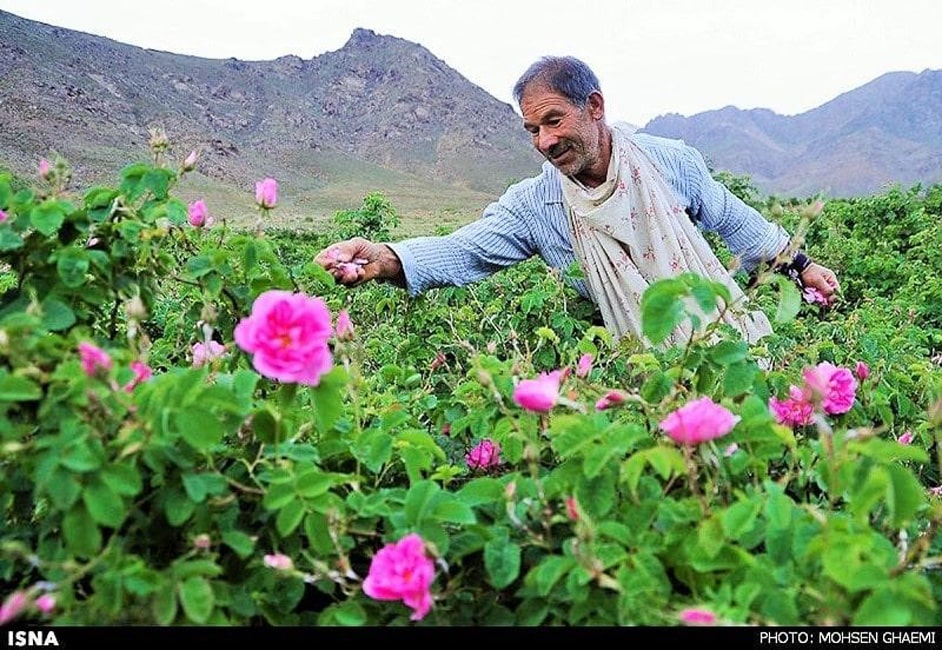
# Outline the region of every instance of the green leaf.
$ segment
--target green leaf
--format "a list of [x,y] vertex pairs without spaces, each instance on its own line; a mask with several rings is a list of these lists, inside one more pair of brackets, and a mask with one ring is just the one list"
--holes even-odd
[[461,501],[469,506],[475,506],[488,503],[497,503],[502,502],[505,488],[502,483],[497,479],[484,477],[473,479],[466,484],[458,491],[457,496]]
[[368,617],[366,612],[360,604],[354,601],[349,600],[341,603],[330,605],[319,614],[317,621],[320,626],[362,626],[368,623]]
[[653,344],[657,345],[665,340],[683,320],[686,312],[681,298],[686,292],[686,285],[678,279],[674,278],[655,282],[645,292],[642,298],[642,332]]
[[757,368],[755,364],[747,361],[740,361],[730,365],[727,369],[724,381],[724,394],[729,397],[737,397],[749,391],[752,387],[756,376]]
[[195,510],[196,504],[181,490],[173,489],[167,496],[164,502],[164,513],[169,523],[173,526],[180,526],[190,518]]
[[757,501],[740,501],[729,507],[726,511],[722,513],[722,524],[723,530],[727,538],[734,540],[738,540],[753,529],[756,524],[760,505]]
[[68,551],[78,557],[90,557],[95,555],[99,552],[102,542],[101,532],[94,520],[83,505],[77,504],[63,517],[62,528]]
[[60,251],[57,257],[56,266],[58,274],[64,285],[70,288],[76,288],[86,283],[86,275],[89,269],[90,263],[89,258],[84,249],[70,247]]
[[300,524],[306,512],[305,504],[300,498],[290,502],[281,509],[279,511],[276,518],[276,527],[278,532],[282,537],[286,537],[292,533]]
[[866,597],[854,615],[852,626],[879,626],[902,627],[911,624],[912,613],[905,600],[900,598],[892,589],[884,588],[876,588],[873,593]]
[[58,231],[64,221],[66,215],[65,204],[59,201],[52,199],[47,199],[40,204],[33,207],[30,213],[30,223],[35,227],[38,232],[47,237]]
[[913,520],[925,504],[925,490],[917,478],[905,467],[898,465],[890,465],[886,467],[889,474],[890,482],[887,493],[887,503],[894,528],[901,528]]
[[548,596],[556,583],[560,580],[576,566],[575,562],[572,558],[552,555],[544,558],[528,575],[529,580],[531,575],[539,596],[543,597]]
[[149,190],[156,199],[162,200],[167,199],[170,182],[177,176],[172,170],[164,168],[152,168],[147,171],[144,176],[142,181],[144,186]]
[[324,473],[318,469],[314,468],[306,471],[298,476],[296,480],[295,487],[296,492],[301,496],[311,498],[319,496],[327,492],[334,483],[330,475]]
[[0,402],[10,402],[33,401],[38,400],[42,398],[42,389],[30,379],[14,375],[8,375],[4,370],[0,378]]
[[407,524],[414,526],[419,524],[427,515],[431,507],[432,503],[441,491],[441,489],[436,483],[426,480],[414,484],[409,490],[407,494],[403,509]]
[[262,442],[271,444],[280,438],[280,424],[276,416],[271,411],[266,408],[262,408],[253,412],[252,417],[252,426],[255,437]]
[[712,517],[701,522],[698,528],[697,533],[698,544],[700,548],[707,557],[711,559],[715,558],[726,544],[726,538],[724,534],[722,522],[716,517]]
[[253,553],[255,544],[251,536],[237,530],[227,530],[222,533],[222,542],[229,547],[241,558],[247,558]]
[[0,252],[5,252],[21,248],[24,244],[22,237],[17,233],[7,228],[0,228]]
[[521,563],[521,550],[519,546],[509,542],[506,536],[489,541],[484,545],[484,562],[490,583],[497,589],[503,589],[512,583],[519,575]]
[[723,366],[728,366],[732,364],[746,359],[748,352],[748,344],[741,341],[730,341],[724,340],[714,346],[710,351],[710,358],[716,363]]
[[143,487],[142,480],[138,471],[135,467],[127,464],[112,464],[103,468],[100,476],[104,483],[106,484],[116,493],[123,496],[134,496],[141,492]]
[[190,621],[200,624],[206,623],[211,615],[214,605],[214,596],[212,588],[208,580],[199,576],[194,576],[180,584],[179,595],[181,605],[186,616]]
[[53,471],[51,479],[46,483],[45,488],[51,499],[55,507],[63,511],[67,511],[74,505],[81,495],[81,485],[77,479],[69,472],[63,468],[59,467]]
[[774,320],[777,323],[783,323],[788,322],[794,319],[800,311],[802,296],[794,282],[788,277],[781,275],[776,275],[775,278],[778,284],[780,292],[778,304]]
[[443,522],[470,525],[476,523],[476,518],[472,509],[466,504],[460,501],[456,499],[441,502],[436,505],[432,512],[433,517]]
[[154,614],[155,620],[159,625],[170,625],[176,617],[178,609],[176,594],[174,583],[167,581],[155,594],[152,603],[152,610]]
[[292,501],[298,498],[295,488],[294,483],[272,483],[267,488],[262,501],[263,507],[267,510],[279,510]]
[[222,441],[225,432],[223,423],[214,413],[203,410],[196,406],[176,413],[175,422],[184,440],[199,451],[207,451]]
[[684,473],[686,469],[682,453],[675,447],[662,444],[648,449],[643,452],[650,466],[664,479],[668,479],[673,475],[680,475]]
[[365,432],[356,440],[352,450],[355,456],[359,460],[373,473],[379,473],[383,466],[392,459],[393,437],[384,431],[376,429]]
[[98,469],[102,464],[102,458],[100,453],[95,453],[85,440],[78,440],[64,449],[59,461],[61,465],[76,472],[83,473],[92,471]]
[[74,312],[69,305],[54,297],[50,296],[41,302],[42,320],[43,327],[50,331],[54,332],[68,330],[76,321],[76,317]]
[[197,474],[183,474],[182,480],[185,491],[192,501],[199,503],[203,502],[207,495],[217,496],[225,493],[227,489],[227,481],[223,475],[205,472]]
[[917,445],[903,445],[895,441],[883,440],[876,438],[872,438],[862,441],[853,440],[848,443],[848,449],[879,460],[883,462],[908,461],[924,464],[929,463],[929,456],[925,449]]
[[321,376],[318,385],[311,390],[314,404],[313,415],[319,430],[325,432],[330,430],[343,414],[344,410],[343,398],[347,387],[348,377],[343,367],[338,366]]
[[90,515],[96,523],[113,528],[119,527],[127,514],[127,509],[122,499],[104,482],[95,482],[86,486],[82,495],[83,501]]

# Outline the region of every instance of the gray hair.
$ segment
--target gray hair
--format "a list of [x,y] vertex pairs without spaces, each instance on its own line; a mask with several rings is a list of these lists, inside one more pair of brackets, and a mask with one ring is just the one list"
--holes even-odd
[[529,67],[517,81],[513,89],[513,96],[519,106],[526,88],[534,84],[539,84],[563,96],[576,107],[583,107],[593,92],[600,92],[600,84],[594,72],[582,61],[570,56],[544,56]]

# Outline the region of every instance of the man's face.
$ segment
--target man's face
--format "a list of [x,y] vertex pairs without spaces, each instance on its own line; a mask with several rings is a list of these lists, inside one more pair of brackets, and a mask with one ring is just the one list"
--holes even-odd
[[[535,86],[526,90],[521,98],[520,107],[525,127],[530,134],[534,145],[540,153],[565,175],[579,178],[598,170],[603,153],[600,136],[600,124],[601,108],[598,94],[592,95],[586,105],[581,108],[574,106],[563,96],[544,87]],[[606,159],[601,167],[603,177],[609,163]]]

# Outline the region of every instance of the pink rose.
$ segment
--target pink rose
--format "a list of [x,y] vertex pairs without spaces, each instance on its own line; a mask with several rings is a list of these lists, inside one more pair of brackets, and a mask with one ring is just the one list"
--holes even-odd
[[806,368],[803,373],[806,386],[812,393],[813,398],[820,401],[823,411],[828,414],[840,414],[849,411],[853,405],[857,386],[857,381],[849,369],[835,366],[828,362],[823,362],[812,368]]
[[862,382],[866,380],[870,373],[868,365],[861,361],[857,361],[855,369],[855,373],[859,381]]
[[106,372],[112,368],[112,360],[109,354],[91,343],[81,342],[78,347],[83,372],[90,377],[94,377],[99,369]]
[[568,518],[573,521],[578,521],[580,517],[579,512],[578,505],[574,497],[570,496],[565,498],[565,505]]
[[906,431],[897,438],[897,442],[902,445],[909,445],[913,442],[915,435],[910,431]]
[[15,591],[8,596],[0,606],[0,625],[5,625],[16,618],[26,609],[29,604],[29,600],[25,591]]
[[183,171],[189,171],[194,169],[198,158],[198,153],[195,149],[184,159],[183,166]]
[[337,317],[336,326],[336,334],[338,339],[342,341],[351,341],[354,336],[354,329],[349,314],[346,310],[340,310]]
[[148,365],[141,361],[136,360],[131,363],[130,367],[134,374],[133,378],[124,386],[124,390],[131,393],[137,385],[150,379],[153,374],[151,369]]
[[708,441],[728,434],[741,418],[733,414],[724,407],[715,403],[708,397],[703,397],[685,405],[668,415],[659,425],[671,439],[680,444],[693,445]]
[[41,179],[46,180],[50,176],[51,170],[51,165],[49,161],[45,158],[41,158],[38,165],[38,173]]
[[425,543],[419,535],[412,533],[402,538],[399,542],[386,545],[373,557],[368,574],[363,583],[363,591],[372,598],[379,600],[402,600],[404,604],[413,609],[411,620],[419,621],[430,611],[432,604],[430,586],[434,579],[434,563],[425,555]]
[[559,398],[561,371],[556,370],[549,373],[542,373],[535,379],[521,380],[514,390],[513,397],[515,403],[527,410],[538,412],[547,412],[554,407]]
[[208,227],[214,222],[213,218],[209,216],[208,209],[204,201],[201,199],[193,202],[188,205],[188,220],[191,225],[197,228]]
[[331,332],[331,315],[324,301],[303,294],[277,290],[270,290],[258,296],[254,303],[251,315],[238,323],[234,331],[234,338],[239,347],[253,355],[253,365],[259,373],[269,378],[285,382],[317,386],[321,376],[332,368],[333,362],[328,342]]
[[5,211],[1,210],[0,211],[0,223],[4,222],[8,219],[8,215]]
[[773,396],[770,400],[770,407],[777,422],[792,427],[811,424],[814,412],[814,405],[804,391],[793,385],[790,389],[789,399],[779,400]]
[[466,454],[466,460],[467,464],[470,469],[486,469],[497,466],[501,463],[500,454],[500,445],[488,439],[484,439]]
[[591,370],[593,361],[593,356],[590,354],[583,354],[578,361],[576,371],[576,377],[583,378],[587,377]]
[[198,342],[192,345],[192,368],[199,368],[217,359],[224,357],[227,353],[226,347],[214,340],[211,340],[207,343]]
[[272,178],[266,178],[256,183],[256,203],[261,207],[267,209],[274,208],[277,203],[277,194],[278,188],[277,181]]
[[625,395],[622,391],[612,390],[607,393],[596,402],[595,406],[596,410],[605,410],[622,403],[625,401]]
[[715,625],[717,621],[717,617],[711,610],[703,608],[688,608],[681,611],[679,615],[681,622],[686,625],[699,626],[708,626]]
[[36,608],[43,614],[50,614],[55,608],[57,600],[54,594],[47,593],[40,596],[36,599],[35,604]]
[[293,570],[294,566],[293,561],[289,556],[278,553],[273,554],[266,554],[263,558],[263,563],[270,568],[281,571],[288,571]]

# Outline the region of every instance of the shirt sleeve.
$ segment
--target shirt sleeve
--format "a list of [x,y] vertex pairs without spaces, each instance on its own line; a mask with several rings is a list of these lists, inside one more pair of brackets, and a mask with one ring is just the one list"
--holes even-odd
[[769,221],[753,208],[736,196],[724,185],[712,177],[700,151],[686,144],[683,149],[684,175],[689,186],[690,214],[705,230],[714,231],[724,240],[733,255],[737,256],[744,270],[751,271],[761,263],[773,260],[788,244],[790,237],[782,227]]
[[413,296],[435,287],[465,285],[482,279],[502,269],[529,258],[538,252],[530,227],[529,208],[514,185],[499,200],[490,204],[479,219],[464,226],[449,235],[414,238],[387,244],[396,254],[401,262],[408,293]]

